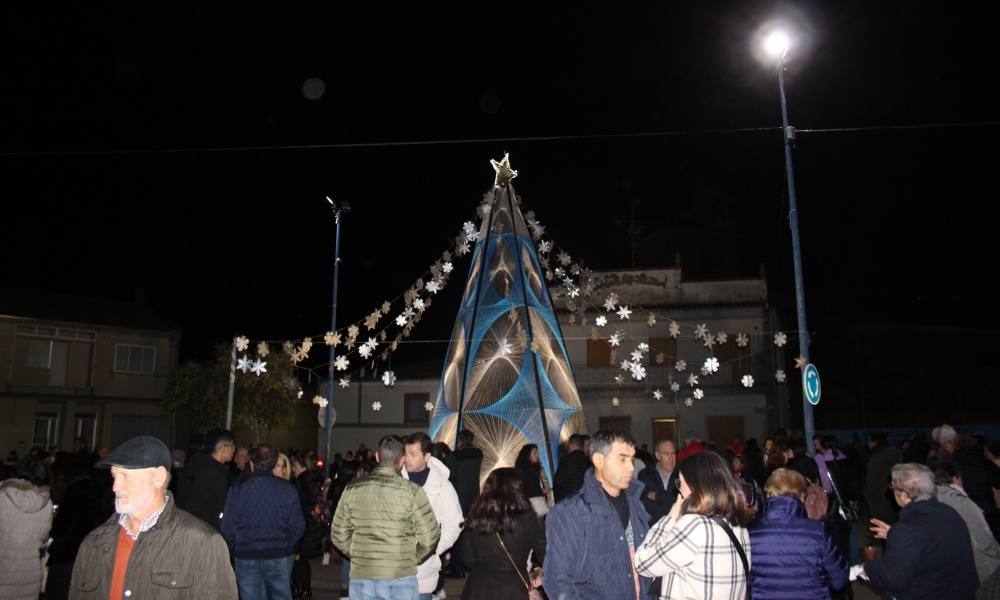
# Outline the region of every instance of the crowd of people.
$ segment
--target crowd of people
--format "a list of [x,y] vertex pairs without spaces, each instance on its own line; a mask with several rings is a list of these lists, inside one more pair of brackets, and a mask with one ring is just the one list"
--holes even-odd
[[312,597],[311,560],[341,561],[341,595],[358,599],[397,598],[428,600],[443,598],[446,577],[464,578],[462,598],[480,599],[525,597],[560,599],[851,598],[851,581],[860,578],[897,600],[928,598],[1000,598],[1000,447],[945,425],[892,443],[884,433],[874,432],[843,445],[834,435],[816,435],[811,457],[804,442],[779,429],[760,446],[754,438],[720,447],[714,442],[688,438],[680,449],[672,440],[659,440],[651,453],[620,430],[572,435],[560,449],[559,465],[550,482],[536,445],[525,444],[510,465],[484,472],[484,457],[471,431],[459,431],[456,450],[420,431],[405,437],[385,436],[375,445],[332,456],[328,478],[315,452],[280,451],[266,444],[243,446],[226,430],[212,430],[191,456],[144,435],[112,449],[91,452],[77,439],[71,452],[8,456],[0,493],[0,598],[192,598],[287,599]]

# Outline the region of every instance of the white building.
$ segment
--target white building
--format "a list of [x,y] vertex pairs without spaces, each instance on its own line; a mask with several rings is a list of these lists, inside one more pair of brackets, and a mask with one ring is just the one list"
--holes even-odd
[[[594,273],[594,289],[585,312],[572,315],[570,308],[581,309],[563,295],[556,301],[562,332],[567,346],[590,432],[610,426],[629,431],[639,444],[652,444],[659,439],[670,438],[681,442],[690,437],[714,441],[722,448],[736,438],[763,437],[787,421],[787,382],[779,385],[775,379],[776,365],[782,365],[780,350],[773,345],[770,332],[780,329],[774,310],[767,304],[767,286],[765,278],[684,282],[679,268],[637,269]],[[639,382],[619,366],[642,341],[650,346],[647,376]],[[706,324],[713,336],[725,331],[728,341],[709,350],[692,334],[695,325]],[[633,311],[627,321],[599,306],[612,291]],[[700,374],[704,360],[714,354],[721,364],[719,371],[708,378]],[[687,381],[690,374],[697,374],[704,397],[698,401]],[[609,320],[606,326],[598,328],[599,339],[591,339],[596,316],[603,315]],[[607,339],[616,330],[624,333],[622,345],[613,350]],[[675,339],[667,333],[671,319],[682,325],[681,335]],[[747,347],[739,347],[735,339],[740,331],[750,338]],[[740,381],[747,373],[754,378],[753,388],[745,388]],[[678,372],[674,367],[676,359],[687,361],[686,371]],[[655,358],[660,352],[667,357],[663,365],[656,365]],[[680,383],[680,392],[670,392],[670,381]],[[656,316],[655,326],[647,325],[650,312]],[[664,398],[657,401],[652,394],[659,388]],[[694,400],[691,408],[684,405],[686,397]],[[795,374],[788,374],[788,382],[797,381]],[[615,383],[615,376],[623,375],[621,384]]]

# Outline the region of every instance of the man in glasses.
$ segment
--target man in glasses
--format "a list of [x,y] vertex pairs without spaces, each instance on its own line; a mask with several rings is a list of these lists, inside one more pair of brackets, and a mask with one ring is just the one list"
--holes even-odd
[[210,431],[206,436],[205,451],[198,453],[190,458],[187,465],[181,472],[178,488],[177,504],[181,508],[204,521],[218,531],[221,531],[221,521],[229,486],[227,463],[233,460],[235,445],[233,434],[229,430],[218,429]]
[[677,457],[676,445],[670,440],[662,440],[657,443],[655,452],[656,462],[652,465],[648,466],[639,473],[638,480],[645,485],[642,500],[643,505],[650,516],[650,525],[654,524],[661,518],[667,514],[677,497],[679,482],[676,469]]

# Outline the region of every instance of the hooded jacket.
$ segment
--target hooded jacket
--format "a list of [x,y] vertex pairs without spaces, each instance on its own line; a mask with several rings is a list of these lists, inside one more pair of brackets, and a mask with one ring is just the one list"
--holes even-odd
[[47,487],[38,487],[25,480],[13,479],[0,482],[0,599],[37,599],[41,589],[42,567],[40,556],[40,548],[47,539],[52,520],[52,505]]

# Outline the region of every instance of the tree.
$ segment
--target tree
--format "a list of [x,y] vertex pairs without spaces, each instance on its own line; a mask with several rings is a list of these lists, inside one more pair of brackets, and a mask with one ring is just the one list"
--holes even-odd
[[[260,441],[261,434],[276,427],[290,429],[294,424],[296,403],[300,386],[294,375],[296,369],[285,353],[273,352],[265,359],[267,372],[259,376],[249,373],[236,372],[233,409],[233,428],[252,430],[256,441]],[[189,410],[197,429],[204,431],[217,427],[224,427],[228,396],[231,350],[230,345],[218,345],[215,351],[215,360],[207,362],[189,361],[180,366],[175,376],[169,383],[162,405],[165,411],[173,415],[182,408]]]

